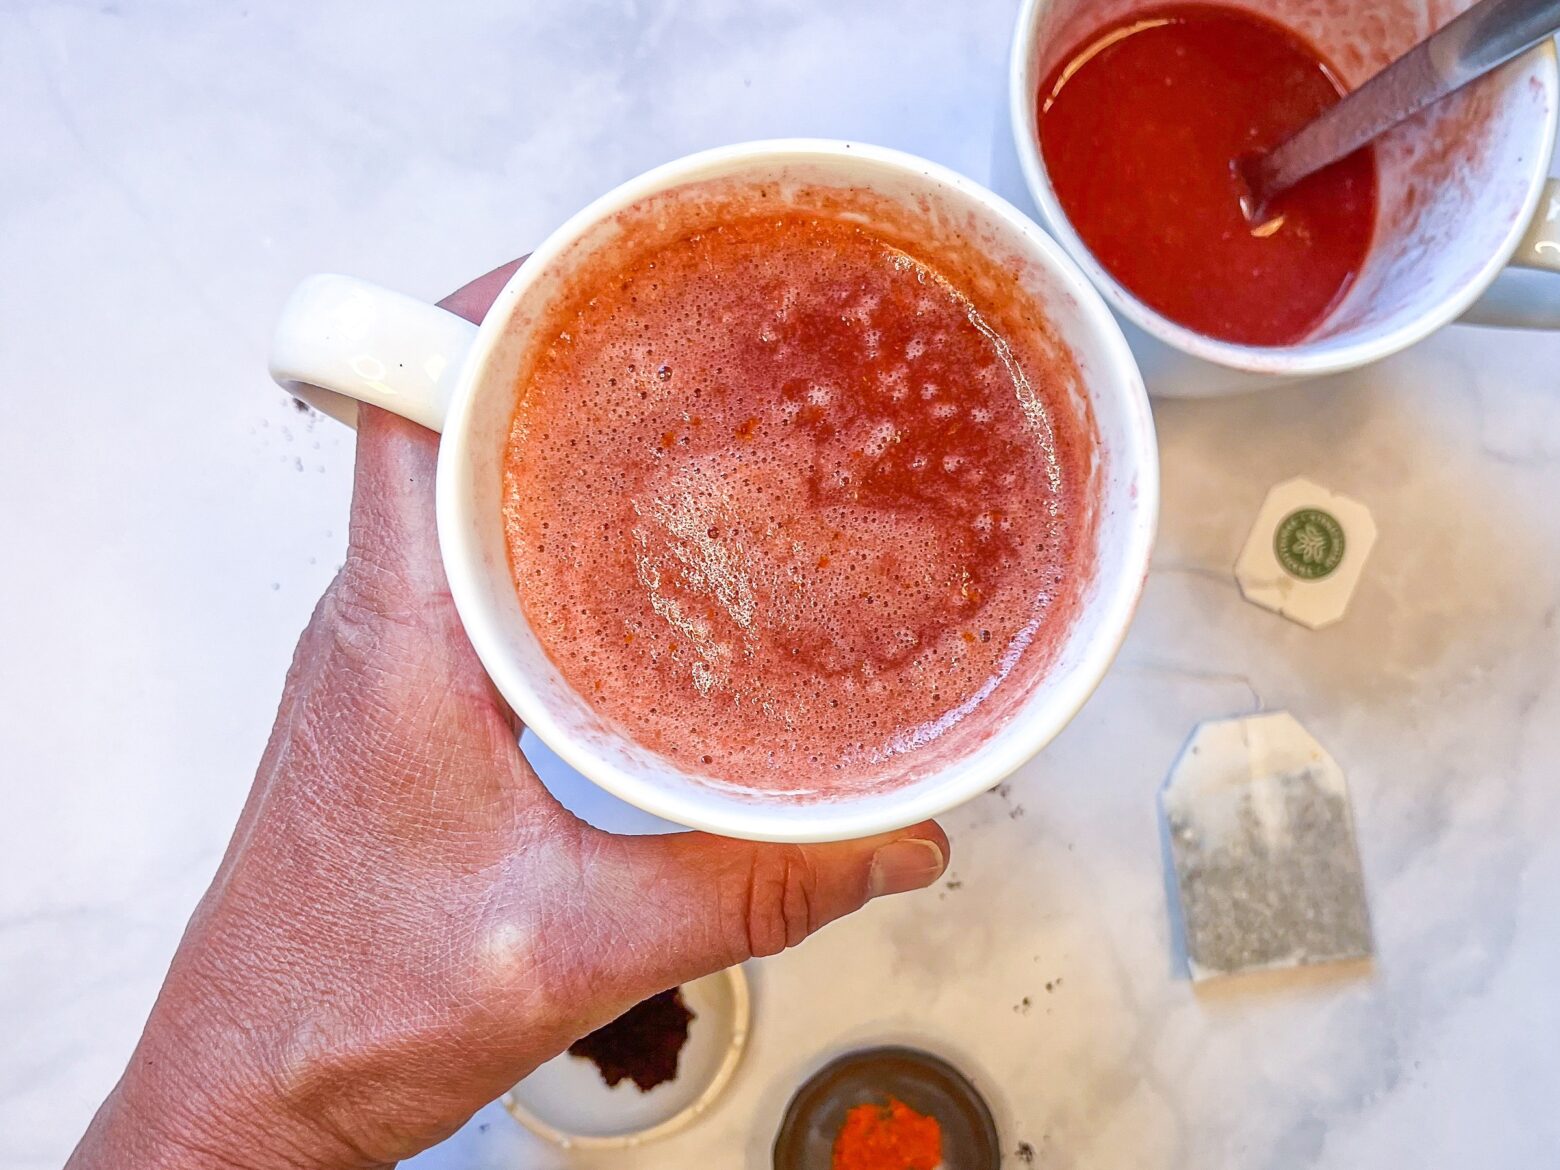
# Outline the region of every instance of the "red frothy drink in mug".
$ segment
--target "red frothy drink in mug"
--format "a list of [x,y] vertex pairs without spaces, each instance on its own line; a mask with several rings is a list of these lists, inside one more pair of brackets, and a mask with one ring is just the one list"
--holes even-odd
[[968,249],[959,257],[851,218],[848,203],[814,214],[757,212],[733,196],[729,206],[648,248],[623,247],[599,259],[546,325],[551,338],[520,377],[504,475],[505,520],[515,584],[534,630],[563,675],[611,721],[682,768],[755,788],[794,788],[801,774],[838,791],[881,782],[951,734],[965,740],[1008,707],[1045,665],[1091,571],[1093,422],[1068,391],[1079,375],[1070,353],[1012,292],[999,268]]

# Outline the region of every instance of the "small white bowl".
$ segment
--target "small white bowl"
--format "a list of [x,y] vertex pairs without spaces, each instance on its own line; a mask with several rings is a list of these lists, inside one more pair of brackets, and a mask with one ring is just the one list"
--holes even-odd
[[733,1077],[746,1045],[751,1014],[748,982],[740,966],[682,985],[683,1001],[694,1014],[674,1079],[645,1092],[626,1079],[609,1088],[593,1061],[564,1053],[539,1067],[501,1099],[513,1117],[532,1132],[564,1148],[598,1150],[631,1148],[681,1130],[709,1109]]

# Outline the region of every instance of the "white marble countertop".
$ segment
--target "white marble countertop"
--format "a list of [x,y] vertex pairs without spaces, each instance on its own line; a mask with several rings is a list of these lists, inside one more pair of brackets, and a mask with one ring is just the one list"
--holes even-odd
[[[948,1053],[992,1098],[1011,1166],[1023,1141],[1045,1168],[1539,1167],[1560,1151],[1560,681],[1560,338],[1455,329],[1357,375],[1240,400],[1158,404],[1165,481],[1162,537],[1141,614],[1116,668],[1077,722],[1009,787],[946,818],[957,848],[949,887],[875,907],[755,970],[756,1031],[747,1061],[714,1116],[619,1165],[764,1167],[779,1111],[796,1082],[827,1055],[860,1042],[904,1038]],[[351,446],[341,428],[296,413],[263,373],[272,314],[295,279],[314,269],[348,271],[430,298],[532,245],[568,213],[616,181],[690,149],[783,133],[852,137],[913,150],[982,179],[989,177],[1013,0],[700,0],[204,4],[19,2],[0,10],[0,368],[7,382],[0,439],[0,702],[0,1166],[36,1170],[59,1165],[127,1057],[188,913],[216,865],[261,749],[295,637],[342,553]],[[1289,707],[1345,767],[1353,790],[1379,955],[1372,966],[1192,988],[1171,937],[1154,794],[1180,744],[1201,717]],[[1230,568],[1267,487],[1302,472],[1370,504],[1382,534],[1346,622],[1314,634],[1241,601]],[[495,1107],[416,1165],[468,1169],[609,1164],[541,1147]]]

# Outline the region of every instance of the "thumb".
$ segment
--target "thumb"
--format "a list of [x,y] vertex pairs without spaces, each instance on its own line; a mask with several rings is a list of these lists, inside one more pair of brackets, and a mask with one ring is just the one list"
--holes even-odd
[[945,870],[950,847],[944,831],[933,821],[898,832],[851,841],[813,845],[768,844],[734,840],[701,833],[614,838],[613,862],[593,867],[592,885],[601,884],[594,903],[634,907],[631,921],[619,921],[614,932],[640,960],[628,977],[637,985],[621,989],[629,996],[647,995],[755,957],[770,956],[799,943],[825,925],[856,910],[872,898],[921,889],[934,883]]

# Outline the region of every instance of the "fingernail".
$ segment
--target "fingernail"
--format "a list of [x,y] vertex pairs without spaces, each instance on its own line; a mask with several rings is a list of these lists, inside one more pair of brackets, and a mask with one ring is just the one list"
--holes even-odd
[[933,841],[921,839],[903,839],[880,847],[873,856],[870,869],[869,896],[873,898],[924,888],[934,882],[943,872],[945,861],[941,848]]

